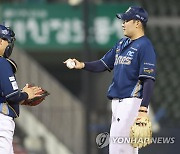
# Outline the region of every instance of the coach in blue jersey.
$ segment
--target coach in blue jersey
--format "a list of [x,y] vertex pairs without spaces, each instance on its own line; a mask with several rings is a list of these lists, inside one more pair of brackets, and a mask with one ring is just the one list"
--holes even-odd
[[0,154],[14,154],[13,149],[12,143],[15,126],[14,120],[13,119],[18,117],[19,115],[19,103],[27,99],[31,99],[40,95],[36,95],[36,93],[40,91],[40,87],[29,88],[27,84],[22,90],[23,91],[19,90],[16,80],[15,75],[14,75],[17,69],[17,65],[16,64],[13,60],[9,59],[10,54],[11,55],[13,48],[15,39],[15,35],[13,31],[3,25],[0,25]]
[[[125,13],[116,15],[118,19],[120,19],[123,21],[122,26],[125,37],[121,39],[115,44],[113,48],[108,51],[100,60],[89,62],[80,62],[76,59],[72,59],[75,63],[75,69],[83,69],[88,71],[97,72],[109,71],[114,70],[113,80],[109,88],[107,97],[112,101],[112,122],[110,132],[110,137],[129,137],[130,128],[133,124],[134,121],[137,116],[147,116],[148,107],[153,90],[155,78],[156,62],[156,57],[155,52],[150,40],[145,36],[144,31],[146,24],[148,20],[148,14],[143,8],[136,6],[131,6]],[[122,144],[114,143],[110,142],[109,149],[110,154],[138,154],[138,149],[133,148],[130,144]]]

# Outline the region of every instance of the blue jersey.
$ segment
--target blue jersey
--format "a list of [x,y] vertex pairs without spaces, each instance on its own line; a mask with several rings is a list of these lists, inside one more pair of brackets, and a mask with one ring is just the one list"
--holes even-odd
[[0,112],[4,114],[9,116],[14,117],[14,118],[19,116],[19,104],[13,104],[9,103],[6,101],[8,97],[15,95],[19,92],[18,86],[12,69],[11,65],[5,58],[1,57],[0,58]]
[[112,83],[109,88],[108,91],[108,97],[109,99],[118,98],[122,99],[125,98],[135,97],[142,98],[142,91],[143,83],[141,79],[146,78],[150,78],[154,80],[155,80],[156,58],[155,52],[153,47],[150,41],[146,36],[142,36],[142,37],[132,41],[128,38],[124,38],[119,41],[118,42],[114,47],[105,54],[101,60],[107,68],[109,70],[114,70],[113,78]]

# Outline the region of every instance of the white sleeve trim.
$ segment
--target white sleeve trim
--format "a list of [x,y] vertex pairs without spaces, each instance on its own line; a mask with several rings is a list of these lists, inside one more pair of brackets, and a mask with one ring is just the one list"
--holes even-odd
[[107,65],[101,58],[100,60],[105,66],[110,73],[111,71],[111,70]]
[[18,92],[19,94],[19,91],[15,91],[11,93],[7,95],[6,94],[6,99],[12,96],[17,94]]
[[150,76],[146,75],[139,75],[139,79],[141,77],[150,78],[154,80],[155,80],[155,77]]

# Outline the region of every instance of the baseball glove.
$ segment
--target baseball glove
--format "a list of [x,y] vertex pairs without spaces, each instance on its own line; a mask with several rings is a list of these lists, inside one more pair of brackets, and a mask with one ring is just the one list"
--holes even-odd
[[130,133],[131,145],[135,148],[141,148],[146,146],[152,143],[152,125],[150,120],[149,117],[137,117],[134,123],[131,127]]
[[41,95],[41,96],[33,98],[34,99],[28,99],[21,103],[21,105],[35,106],[43,102],[48,95],[50,95],[46,90],[42,89],[39,93],[36,93]]

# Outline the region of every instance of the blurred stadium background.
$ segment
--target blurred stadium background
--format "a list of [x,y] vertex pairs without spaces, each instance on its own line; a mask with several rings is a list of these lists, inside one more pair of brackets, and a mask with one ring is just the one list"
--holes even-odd
[[98,149],[95,140],[98,134],[104,132],[109,132],[111,117],[110,103],[106,96],[106,92],[111,80],[112,74],[107,72],[99,74],[95,74],[77,70],[68,70],[62,62],[68,58],[76,58],[84,61],[95,60],[102,57],[103,54],[111,48],[118,39],[122,37],[121,23],[115,18],[115,14],[123,12],[131,5],[142,5],[149,13],[149,23],[147,27],[147,35],[152,41],[155,47],[157,55],[157,77],[155,90],[151,103],[151,113],[152,115],[154,136],[163,137],[175,137],[175,144],[153,144],[144,149],[140,150],[140,154],[179,154],[180,148],[180,78],[180,6],[180,0],[120,0],[53,0],[0,0],[0,22],[12,27],[16,33],[17,43],[13,55],[13,59],[17,62],[19,69],[17,76],[19,84],[22,88],[28,82],[37,84],[47,89],[51,94],[44,103],[36,107],[21,107],[21,116],[16,121],[16,127],[14,143],[15,154],[108,154],[108,148]]

